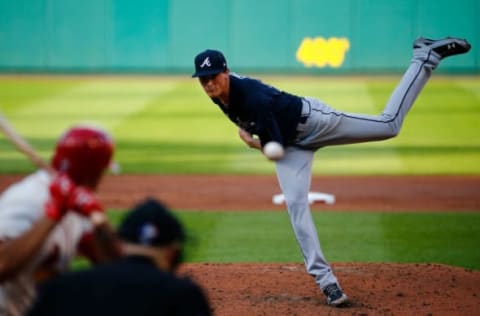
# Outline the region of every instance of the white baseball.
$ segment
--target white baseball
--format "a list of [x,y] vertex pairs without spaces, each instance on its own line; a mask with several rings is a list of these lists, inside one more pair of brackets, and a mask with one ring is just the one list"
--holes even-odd
[[266,143],[263,149],[263,152],[268,159],[274,161],[281,159],[284,155],[284,150],[283,146],[279,143],[274,141],[269,141],[271,142]]

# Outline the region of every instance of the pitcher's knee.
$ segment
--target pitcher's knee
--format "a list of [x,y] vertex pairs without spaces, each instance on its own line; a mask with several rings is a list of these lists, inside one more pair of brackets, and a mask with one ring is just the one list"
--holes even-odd
[[380,141],[385,140],[396,137],[398,134],[399,130],[393,130],[389,129],[387,130],[382,130],[382,131],[377,133],[369,138],[367,139],[370,141]]
[[384,139],[394,138],[395,137],[399,134],[401,127],[401,122],[399,125],[399,123],[395,121],[391,121],[390,123],[389,121],[383,130],[383,133]]
[[390,138],[394,138],[395,137],[399,134],[400,130],[400,128],[395,127],[391,126],[391,129],[385,133],[387,134],[383,135],[387,138],[386,139]]

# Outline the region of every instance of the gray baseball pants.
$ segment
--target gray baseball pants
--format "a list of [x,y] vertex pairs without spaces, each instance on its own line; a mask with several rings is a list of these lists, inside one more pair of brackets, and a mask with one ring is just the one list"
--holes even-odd
[[304,98],[302,115],[306,117],[305,122],[297,127],[298,135],[294,146],[287,147],[285,157],[276,162],[276,171],[280,187],[285,197],[288,212],[295,235],[302,252],[307,272],[314,277],[316,282],[321,289],[332,283],[338,283],[336,278],[322,251],[315,225],[313,221],[308,201],[308,193],[310,189],[312,164],[315,150],[325,146],[383,140],[396,136],[399,132],[405,117],[415,100],[430,77],[432,70],[436,68],[440,60],[437,56],[419,49],[415,49],[413,54],[413,58],[407,70],[398,84],[385,107],[383,113],[377,116],[340,112],[314,98]]

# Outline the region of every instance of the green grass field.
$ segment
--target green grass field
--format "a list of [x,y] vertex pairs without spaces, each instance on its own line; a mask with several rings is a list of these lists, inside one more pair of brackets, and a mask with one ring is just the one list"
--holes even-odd
[[[238,138],[236,129],[204,94],[195,79],[180,77],[19,77],[0,77],[0,109],[16,127],[40,152],[43,157],[49,158],[55,140],[65,128],[78,122],[90,122],[101,125],[111,132],[118,144],[116,158],[125,173],[273,173],[273,165],[256,152],[247,148]],[[324,148],[316,154],[315,174],[480,174],[480,140],[479,136],[480,116],[480,77],[438,77],[434,76],[421,94],[408,117],[399,136],[389,141]],[[401,76],[382,77],[262,77],[263,81],[299,95],[315,96],[344,111],[378,114]],[[10,144],[0,137],[0,173],[10,172],[23,173],[33,169],[30,163],[12,149]]]
[[[314,211],[313,214],[320,237],[322,248],[331,262],[364,262],[441,263],[480,270],[480,253],[478,249],[480,238],[480,213],[415,213],[329,212]],[[186,259],[190,262],[299,262],[303,260],[292,232],[287,213],[275,211],[241,212],[212,212],[178,211],[174,213],[181,219],[189,233],[186,251]],[[117,224],[126,213],[111,211],[110,218]]]
[[[206,97],[196,81],[187,77],[0,77],[0,110],[46,159],[50,157],[55,140],[65,128],[78,122],[88,122],[101,125],[111,132],[117,143],[116,158],[124,173],[195,174],[219,173],[230,174],[274,174],[274,167],[261,154],[245,147],[238,138],[236,129]],[[325,148],[317,153],[314,174],[475,174],[480,175],[480,77],[433,77],[427,85],[406,120],[401,134],[395,139],[382,142]],[[478,246],[480,242],[480,213],[405,213],[393,214],[373,213],[315,212],[314,216],[327,257],[331,261],[396,262],[436,262],[480,269]],[[230,213],[177,211],[193,237],[187,256],[189,261],[228,262],[298,262],[302,260],[285,212],[266,212]],[[383,77],[262,77],[263,81],[293,93],[317,97],[341,110],[374,114],[380,112],[401,76]],[[30,172],[35,168],[0,134],[0,174]],[[110,211],[109,216],[117,223],[125,213]]]

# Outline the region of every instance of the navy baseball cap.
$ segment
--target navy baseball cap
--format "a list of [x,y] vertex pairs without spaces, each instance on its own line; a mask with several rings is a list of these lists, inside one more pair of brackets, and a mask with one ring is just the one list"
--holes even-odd
[[152,198],[148,198],[134,207],[134,208],[124,219],[117,232],[119,237],[124,241],[147,246],[164,246],[176,241],[185,242],[185,234],[181,223],[162,203]]
[[222,52],[215,50],[207,49],[196,56],[194,61],[195,65],[195,72],[191,77],[199,77],[212,75],[217,74],[223,72],[227,69],[227,63],[225,58]]

